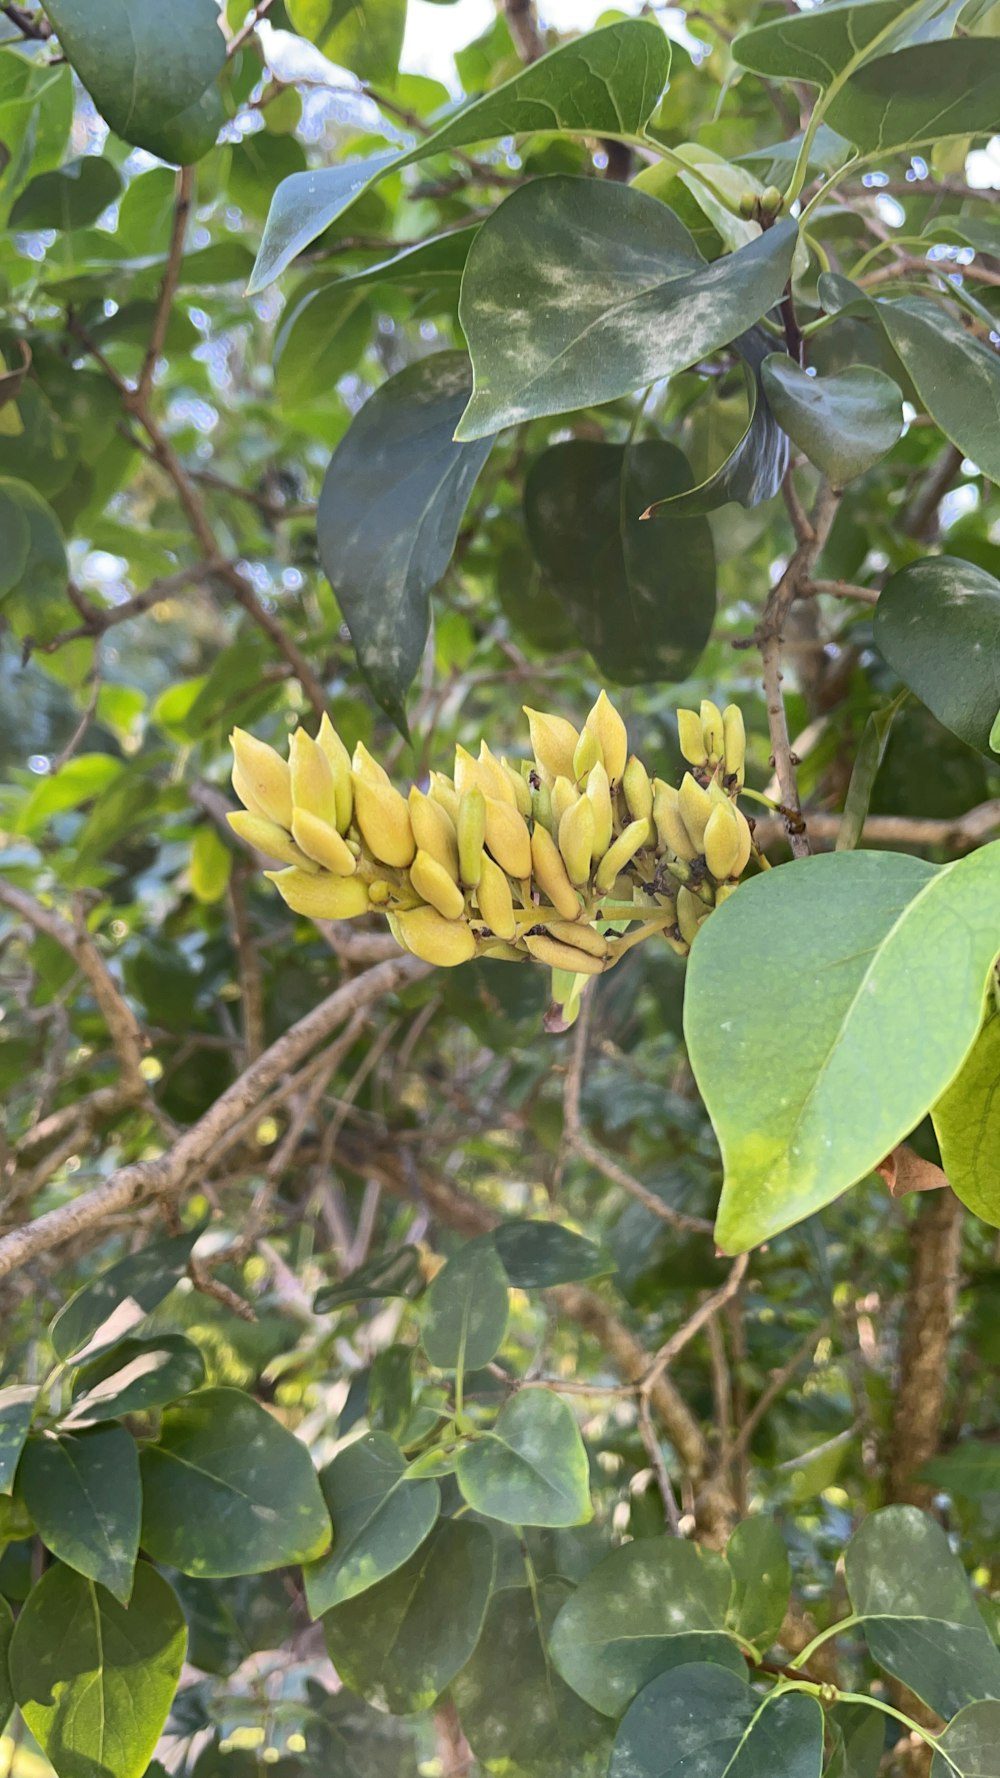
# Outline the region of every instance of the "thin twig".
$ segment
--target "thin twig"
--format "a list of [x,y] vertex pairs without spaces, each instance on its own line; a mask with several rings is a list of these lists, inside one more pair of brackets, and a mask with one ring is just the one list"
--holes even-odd
[[735,1296],[741,1285],[749,1263],[749,1254],[742,1254],[736,1258],[723,1284],[707,1297],[659,1349],[642,1380],[641,1386],[643,1395],[647,1396],[672,1362],[701,1329],[706,1326],[725,1304]]
[[179,168],[171,237],[164,273],[156,303],[146,351],[133,398],[134,410],[141,415],[148,409],[156,367],[163,350],[179,279],[194,191],[194,169],[190,166]]
[[568,1149],[638,1201],[655,1216],[675,1229],[693,1233],[711,1234],[713,1226],[709,1221],[677,1210],[666,1204],[631,1173],[589,1139],[583,1132],[579,1130],[568,1135]]
[[717,1485],[724,1481],[731,1465],[747,1451],[755,1431],[804,1360],[809,1357],[830,1328],[827,1319],[811,1330],[784,1366],[773,1374],[770,1382],[740,1426],[731,1442],[723,1449],[717,1466],[708,1479],[706,1488]]
[[638,1405],[638,1430],[656,1480],[668,1528],[673,1536],[681,1536],[681,1516],[657,1434],[652,1421],[648,1394],[641,1393]]
[[[1000,798],[976,806],[963,815],[952,819],[880,815],[869,816],[863,825],[862,840],[869,844],[933,847],[971,847],[988,841],[1000,831]],[[754,837],[758,847],[770,847],[785,835],[785,822],[777,817],[766,816],[756,821]],[[818,840],[835,840],[840,829],[841,815],[809,812],[809,825],[812,836]]]
[[258,0],[250,15],[245,23],[229,42],[227,49],[227,59],[231,59],[252,35],[260,22],[264,19],[276,0]]

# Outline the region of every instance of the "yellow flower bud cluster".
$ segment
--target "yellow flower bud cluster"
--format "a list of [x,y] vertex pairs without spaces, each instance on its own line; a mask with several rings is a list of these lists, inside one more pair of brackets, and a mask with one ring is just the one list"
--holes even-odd
[[678,789],[651,775],[629,748],[624,722],[603,690],[580,731],[564,717],[526,708],[533,757],[515,761],[495,755],[483,740],[476,755],[458,746],[452,776],[432,772],[426,790],[413,786],[404,797],[361,743],[351,756],[325,715],[315,741],[301,728],[291,736],[288,761],[243,730],[233,732],[233,785],[244,809],[228,817],[238,835],[284,868],[266,873],[293,910],[315,919],[340,919],[381,911],[400,946],[434,965],[451,966],[482,956],[539,962],[581,977],[603,973],[640,940],[658,934],[684,955],[711,908],[733,891],[753,851],[752,830],[735,801],[743,781],[745,742],[741,712],[704,701],[699,712],[679,711],[680,746],[691,766]]

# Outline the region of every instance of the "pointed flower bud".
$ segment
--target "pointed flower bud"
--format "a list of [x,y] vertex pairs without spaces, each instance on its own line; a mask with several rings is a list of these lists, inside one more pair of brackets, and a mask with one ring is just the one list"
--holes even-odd
[[418,850],[409,871],[410,881],[419,898],[433,907],[447,920],[454,921],[460,920],[466,908],[462,891],[444,868],[427,852]]
[[722,760],[724,748],[724,727],[722,713],[713,701],[705,699],[700,704],[700,716],[708,763],[713,768]]
[[628,757],[627,733],[625,723],[603,689],[586,720],[586,728],[594,733],[600,745],[602,758],[612,786],[618,785],[623,775]]
[[579,898],[571,883],[557,845],[548,830],[536,822],[531,835],[531,850],[534,881],[538,888],[564,920],[574,921],[579,915],[581,910]]
[[586,780],[592,767],[599,762],[603,764],[603,756],[596,735],[585,727],[581,732],[574,751],[573,760],[573,781],[578,784]]
[[308,872],[299,868],[264,873],[273,882],[288,905],[294,911],[312,919],[350,919],[367,912],[369,907],[367,887],[360,877],[339,877],[323,872]]
[[434,907],[427,906],[394,914],[394,921],[405,948],[424,961],[439,967],[454,967],[470,960],[476,953],[476,940],[466,921],[445,919]]
[[567,720],[557,715],[535,711],[524,705],[524,713],[528,718],[532,750],[538,763],[555,777],[562,776],[574,779],[573,758],[579,733]]
[[593,858],[595,862],[603,857],[611,843],[613,831],[613,814],[609,778],[603,762],[599,761],[591,769],[587,777],[586,794],[594,810],[594,825]]
[[486,799],[479,786],[474,786],[462,795],[458,805],[457,838],[460,881],[470,887],[476,887],[480,881],[483,851],[486,837]]
[[337,807],[334,777],[329,761],[323,749],[300,727],[293,733],[290,743],[290,767],[293,804],[296,810],[304,810],[324,823],[337,826]]
[[509,881],[498,865],[484,852],[482,862],[482,870],[477,890],[477,903],[482,918],[495,936],[506,941],[512,940],[516,934],[516,926],[513,902]]
[[724,768],[727,777],[735,777],[739,786],[743,786],[745,774],[746,738],[744,721],[741,709],[737,705],[729,704],[723,712],[724,748],[723,754]]
[[307,870],[311,869],[310,861],[292,840],[284,829],[266,817],[247,810],[227,812],[227,821],[238,837],[267,857],[288,865],[300,865]]
[[406,801],[391,783],[383,769],[359,741],[355,751],[352,766],[356,821],[364,841],[375,858],[393,868],[406,868],[412,862],[416,851]]
[[707,764],[707,751],[701,717],[697,712],[687,709],[678,709],[676,713],[679,746],[683,758],[691,764],[699,767]]
[[304,809],[296,808],[293,813],[292,834],[296,843],[309,858],[337,876],[346,877],[353,876],[357,868],[357,860],[333,825]]
[[585,884],[590,877],[595,831],[594,807],[586,795],[581,795],[560,819],[558,839],[559,849],[571,882],[579,886]]
[[440,803],[414,786],[410,790],[407,801],[412,831],[417,848],[426,852],[445,869],[455,883],[459,880],[458,848],[453,822]]
[[292,812],[291,777],[289,765],[273,749],[244,730],[235,728],[231,736],[231,744],[240,775],[255,802],[267,817],[290,831]]

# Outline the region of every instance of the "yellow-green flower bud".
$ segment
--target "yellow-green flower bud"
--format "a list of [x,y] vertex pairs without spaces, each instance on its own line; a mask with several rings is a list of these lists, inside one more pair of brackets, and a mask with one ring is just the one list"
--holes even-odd
[[452,820],[440,803],[414,786],[410,790],[407,801],[412,831],[417,848],[426,852],[444,868],[456,883],[459,879],[459,865],[456,832]]
[[454,781],[456,789],[460,797],[473,788],[480,788],[484,794],[489,794],[489,783],[478,762],[463,746],[457,744],[455,752]]
[[289,765],[270,747],[246,731],[236,728],[231,735],[231,744],[240,775],[255,803],[267,817],[290,831],[292,811],[291,776]]
[[515,805],[523,818],[528,819],[532,816],[532,793],[526,778],[507,757],[501,757],[501,764],[507,774],[514,793]]
[[611,843],[613,831],[613,813],[609,777],[603,762],[599,761],[591,767],[587,778],[586,793],[594,812],[594,835],[592,855],[595,862],[603,857]]
[[515,807],[486,795],[486,847],[494,859],[509,876],[518,879],[528,878],[531,871],[531,853],[529,832],[524,820]]
[[714,806],[705,827],[703,845],[704,853],[709,872],[720,882],[732,875],[741,848],[741,836],[736,814],[731,802]]
[[552,802],[552,793],[550,787],[544,783],[533,789],[531,795],[532,807],[531,812],[535,823],[539,823],[551,833],[557,827]]
[[570,881],[577,886],[585,884],[590,877],[595,833],[595,820],[593,806],[586,795],[582,795],[564,812],[559,825],[558,844]]
[[548,829],[536,822],[531,835],[532,874],[536,886],[566,921],[576,921],[581,911],[580,901],[571,883],[557,845]]
[[604,973],[605,961],[594,957],[588,952],[547,935],[527,936],[523,942],[530,955],[553,968],[585,975],[593,975]]
[[346,833],[351,821],[353,810],[353,788],[350,756],[344,743],[324,712],[316,739],[329,764],[334,783],[336,802],[336,826],[342,835]]
[[453,967],[468,961],[476,954],[476,940],[466,921],[445,919],[435,908],[429,906],[396,913],[393,918],[395,926],[405,948],[422,960],[439,967]]
[[645,817],[630,823],[612,844],[599,863],[595,876],[595,886],[600,893],[606,894],[613,888],[618,876],[647,841],[649,822]]
[[707,765],[707,750],[701,718],[697,712],[687,709],[678,709],[676,713],[679,746],[683,758],[693,765],[702,766]]
[[624,773],[628,756],[627,733],[625,723],[603,689],[587,718],[585,727],[594,733],[600,745],[602,758],[612,787],[619,783]]
[[481,740],[478,764],[480,775],[480,783],[485,793],[513,807],[518,806],[516,793],[508,775],[500,762],[492,753],[485,740]]
[[654,800],[653,819],[661,847],[677,858],[689,861],[698,855],[698,849],[692,842],[680,810],[677,790],[658,778],[654,783]]
[[444,774],[432,771],[430,775],[429,794],[433,800],[440,804],[457,827],[459,796],[453,780]]
[[405,799],[392,785],[383,768],[374,760],[360,741],[355,750],[352,767],[355,807],[355,818],[363,840],[375,858],[393,868],[407,868],[414,858],[416,849]]
[[678,806],[691,842],[698,854],[703,851],[704,835],[708,820],[715,806],[713,800],[689,773],[685,773],[678,791]]
[[486,836],[486,799],[479,786],[473,786],[462,795],[458,804],[457,837],[460,881],[470,887],[478,886],[481,874],[483,849]]
[[286,903],[292,910],[312,919],[351,919],[368,911],[369,899],[366,885],[360,877],[336,877],[325,872],[311,873],[296,867],[284,871],[263,873],[275,884]]
[[550,791],[553,833],[557,833],[563,817],[567,810],[576,802],[578,794],[575,784],[571,778],[560,775],[555,778]]
[[300,866],[308,870],[312,868],[310,861],[292,840],[284,829],[266,817],[247,810],[228,812],[227,820],[234,832],[246,843],[269,858],[281,863]]
[[579,784],[586,780],[593,766],[599,762],[603,764],[603,758],[597,736],[590,730],[585,728],[581,732],[574,751],[573,762],[573,776],[575,784]]
[[485,923],[496,937],[506,941],[513,940],[517,931],[512,896],[509,882],[503,871],[485,852],[482,858],[482,869],[476,895],[479,911]]
[[574,778],[573,759],[579,733],[567,720],[557,715],[535,711],[524,705],[524,712],[528,719],[532,750],[538,763],[554,777]]
[[682,887],[678,890],[677,903],[677,922],[682,936],[689,946],[693,941],[703,918],[708,917],[703,903],[686,887]]
[[290,767],[293,807],[297,810],[304,810],[321,821],[337,827],[337,811],[335,783],[330,763],[323,749],[300,726],[292,735],[290,743]]
[[653,794],[652,783],[646,768],[634,754],[627,762],[622,781],[622,787],[627,807],[633,819],[648,819],[652,816],[653,802]]
[[309,858],[338,876],[347,877],[353,876],[357,868],[357,860],[333,825],[304,809],[296,808],[293,813],[292,836],[296,843]]
[[724,770],[727,777],[735,777],[738,785],[742,787],[745,777],[746,735],[743,715],[739,706],[730,703],[723,712],[724,747],[723,752]]
[[701,702],[700,708],[701,722],[707,756],[707,764],[713,768],[722,760],[724,748],[724,729],[722,713],[714,702],[706,699]]
[[466,909],[462,891],[444,867],[426,851],[418,850],[409,871],[410,882],[421,900],[428,903],[446,919],[452,921],[459,920]]
[[604,961],[609,955],[608,941],[593,926],[586,922],[551,921],[546,924],[546,930],[550,936],[581,951]]

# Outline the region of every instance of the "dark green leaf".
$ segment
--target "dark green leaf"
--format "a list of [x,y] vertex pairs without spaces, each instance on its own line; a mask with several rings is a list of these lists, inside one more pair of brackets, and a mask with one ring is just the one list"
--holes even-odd
[[0,598],[17,586],[25,571],[32,539],[32,532],[28,517],[18,491],[23,485],[0,477],[0,527],[4,540],[4,548],[0,564]]
[[288,1593],[287,1576],[282,1573],[202,1582],[174,1571],[170,1580],[181,1602],[189,1631],[188,1661],[203,1672],[226,1677],[235,1671],[251,1654],[285,1647],[294,1635],[297,1621],[296,1600]]
[[393,1344],[376,1354],[372,1362],[369,1378],[367,1415],[372,1428],[400,1438],[403,1434],[411,1415],[413,1395],[413,1347],[401,1344]]
[[535,181],[512,194],[484,224],[471,248],[463,280],[460,313],[474,367],[474,391],[456,436],[472,440],[525,420],[609,401],[693,365],[751,327],[780,299],[789,275],[798,233],[795,224],[783,221],[747,246],[708,265],[699,261],[688,233],[662,202],[622,185],[562,177]]
[[144,1339],[128,1338],[76,1370],[72,1386],[73,1406],[63,1425],[101,1421],[166,1405],[202,1385],[206,1369],[200,1351],[191,1341],[179,1335],[164,1335]]
[[866,63],[853,74],[828,107],[827,122],[865,154],[890,153],[954,135],[969,136],[992,133],[1000,124],[1000,43],[990,38],[961,38],[953,41],[915,44]]
[[937,1741],[938,1748],[931,1767],[931,1778],[995,1778],[1000,1766],[1000,1703],[987,1701],[969,1704],[949,1723]]
[[781,17],[739,35],[733,45],[733,55],[738,64],[770,79],[803,80],[824,88],[830,85],[841,72],[869,49],[874,54],[882,34],[892,28],[897,18],[907,8],[908,0],[834,0],[818,8]]
[[994,481],[1000,481],[1000,358],[940,305],[926,298],[908,297],[876,302],[873,310],[928,412],[943,432]]
[[490,438],[469,447],[456,444],[452,435],[469,391],[469,366],[463,353],[447,351],[418,361],[384,383],[363,407],[333,455],[321,493],[317,521],[318,550],[349,627],[362,672],[381,704],[403,724],[403,700],[421,660],[429,625],[429,594],[446,570],[470,492],[492,446]]
[[99,1583],[124,1605],[130,1598],[139,1540],[141,1500],[137,1447],[131,1435],[119,1425],[81,1433],[45,1434],[27,1441],[17,1478],[27,1508],[42,1540],[56,1557],[81,1574]]
[[899,676],[943,724],[971,746],[989,753],[991,731],[1000,701],[1000,583],[980,567],[953,556],[937,556],[915,562],[893,575],[881,594],[875,611],[875,640],[880,651]]
[[684,455],[665,441],[651,440],[629,447],[587,440],[569,440],[550,447],[533,465],[525,486],[526,520],[535,554],[582,640],[607,675],[624,683],[682,679],[692,670],[708,640],[715,614],[715,565],[710,528],[703,517],[677,517],[667,505],[650,523],[640,517],[655,499],[690,486],[690,472]]
[[867,718],[852,770],[835,847],[836,851],[853,851],[860,844],[875,782],[890,736],[894,719],[909,695],[905,689],[887,705],[871,713]]
[[479,1369],[493,1358],[504,1338],[509,1310],[508,1280],[491,1239],[470,1241],[437,1273],[426,1299],[421,1338],[424,1350],[431,1364],[442,1370],[458,1372]]
[[827,1716],[828,1727],[835,1739],[834,1752],[823,1778],[878,1778],[885,1749],[887,1723],[885,1717],[875,1709],[860,1704],[840,1705]]
[[76,1293],[59,1312],[48,1331],[58,1358],[67,1359],[86,1345],[115,1313],[114,1335],[121,1336],[137,1324],[166,1297],[186,1271],[188,1259],[204,1224],[183,1234],[154,1240],[135,1254],[126,1257]]
[[395,1442],[383,1432],[371,1433],[343,1449],[321,1475],[321,1484],[333,1525],[334,1543],[330,1553],[305,1567],[304,1577],[310,1613],[315,1617],[362,1592],[398,1569],[418,1549],[433,1527],[439,1511],[440,1497],[436,1481],[408,1479],[406,1463]]
[[618,1729],[607,1778],[778,1778],[818,1778],[823,1758],[823,1715],[816,1698],[793,1693],[770,1698],[752,1690],[746,1681],[720,1666],[701,1663],[679,1667],[654,1679],[631,1705]]
[[116,199],[122,188],[120,175],[112,163],[103,157],[88,155],[78,160],[67,162],[57,170],[40,174],[30,182],[19,195],[10,213],[9,226],[27,231],[38,230],[64,231],[85,227],[96,221],[101,212]]
[[764,1651],[776,1640],[788,1607],[791,1584],[791,1569],[785,1542],[777,1525],[765,1515],[743,1521],[735,1528],[726,1548],[726,1559],[733,1576],[733,1592],[727,1622],[734,1632]]
[[274,195],[255,264],[247,288],[247,295],[257,294],[265,288],[369,186],[400,159],[395,152],[387,152],[358,161],[347,162],[293,174],[281,182]]
[[330,1543],[330,1522],[317,1477],[305,1447],[259,1405],[236,1389],[209,1387],[165,1412],[159,1441],[142,1452],[143,1514],[142,1543],[152,1556],[196,1576],[230,1576],[263,1571],[318,1557]]
[[750,509],[777,494],[788,463],[788,441],[773,414],[766,386],[762,385],[760,371],[766,355],[773,352],[773,339],[756,327],[734,343],[742,358],[747,392],[748,419],[745,431],[722,465],[693,490],[654,503],[643,517],[658,517],[671,506],[679,515],[711,511],[733,500]]
[[142,1778],[166,1721],[185,1657],[186,1631],[179,1603],[166,1581],[146,1563],[138,1563],[130,1606],[126,1609],[101,1588],[65,1566],[53,1566],[33,1589],[16,1625],[9,1653],[14,1695],[30,1731],[63,1778]]
[[888,1507],[864,1520],[848,1546],[845,1559],[846,1584],[854,1613],[861,1618],[869,1648],[875,1661],[947,1720],[967,1704],[990,1697],[1000,1698],[1000,1652],[992,1642],[957,1557],[952,1553],[945,1533],[935,1521],[911,1506]]
[[322,1622],[331,1659],[344,1682],[370,1701],[399,1715],[429,1708],[469,1659],[478,1641],[492,1586],[495,1560],[493,1541],[485,1526],[444,1520],[407,1564],[377,1586],[327,1612]]
[[786,356],[773,354],[763,362],[762,381],[774,414],[795,443],[838,489],[864,473],[890,450],[901,434],[903,422],[901,393],[892,379],[877,370],[859,365],[825,377],[811,377]]
[[1000,1172],[996,1163],[1000,1148],[1000,1016],[995,1012],[982,1029],[959,1074],[933,1109],[933,1121],[941,1151],[941,1163],[953,1191],[970,1210],[994,1227],[1000,1227]]
[[575,1778],[605,1778],[608,1755],[608,1726],[550,1669],[546,1639],[552,1621],[570,1589],[564,1580],[541,1581],[534,1594],[526,1587],[507,1587],[493,1595],[476,1651],[454,1683],[453,1692],[462,1726],[476,1755],[488,1770],[503,1769],[509,1762],[528,1778],[552,1778],[559,1773],[573,1774]]
[[552,1657],[557,1670],[574,1690],[601,1713],[616,1717],[655,1675],[684,1662],[708,1660],[734,1663],[741,1673],[746,1665],[723,1630],[733,1581],[721,1557],[679,1539],[660,1537],[637,1541],[618,1548],[591,1570],[560,1612],[552,1632]]
[[311,40],[330,61],[351,71],[359,80],[392,83],[397,73],[406,17],[406,0],[353,0],[286,0],[290,19],[296,31]]
[[921,1466],[917,1476],[940,1491],[970,1499],[979,1499],[995,1494],[1000,1496],[1000,1445],[963,1438],[963,1442],[954,1449],[936,1457]]
[[0,1389],[0,1495],[10,1495],[18,1465],[31,1423],[39,1391],[36,1386],[10,1386]]
[[491,1518],[516,1525],[569,1526],[587,1522],[592,1515],[587,1457],[575,1415],[559,1397],[543,1388],[518,1391],[503,1407],[492,1430],[475,1438],[460,1449],[456,1473],[463,1496],[474,1509]]
[[511,1286],[525,1290],[547,1288],[553,1285],[585,1279],[610,1271],[613,1267],[594,1243],[557,1223],[537,1220],[518,1220],[501,1224],[494,1233],[494,1243]]
[[[5,541],[10,520],[11,554],[0,569],[0,595],[10,593],[23,586],[30,591],[33,607],[36,612],[47,602],[63,598],[68,576],[68,567],[64,541],[58,521],[51,508],[36,490],[25,482],[0,475],[0,520],[3,524]],[[23,552],[25,524],[27,528],[27,550]]]
[[[723,1151],[725,1178],[715,1237],[726,1252],[743,1252],[823,1206],[872,1170],[915,1126],[957,1075],[979,1029],[985,983],[997,947],[993,909],[1000,894],[1000,843],[938,869],[906,855],[851,852],[812,857],[750,880],[703,926],[686,971],[685,1028],[690,1061]],[[766,953],[771,964],[762,980],[755,960]]]
[[290,305],[284,314],[275,339],[275,385],[282,402],[292,405],[328,391],[332,393],[339,379],[355,368],[371,333],[374,320],[363,290],[351,287],[346,280],[310,290],[301,301]]
[[221,114],[205,109],[198,124],[198,109],[225,62],[225,45],[214,0],[176,0],[167,10],[155,0],[46,0],[46,8],[66,55],[110,127],[126,141],[170,161],[181,144],[193,160],[212,146]]
[[414,1246],[404,1246],[376,1256],[335,1283],[321,1287],[314,1299],[314,1311],[320,1315],[356,1302],[408,1295],[410,1285],[420,1276],[420,1254]]

